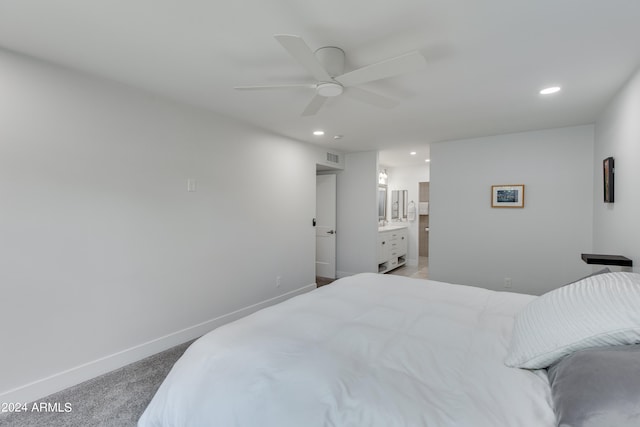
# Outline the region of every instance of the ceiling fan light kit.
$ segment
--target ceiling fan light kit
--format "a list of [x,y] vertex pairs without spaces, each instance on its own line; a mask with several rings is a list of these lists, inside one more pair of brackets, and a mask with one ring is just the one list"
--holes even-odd
[[317,84],[316,91],[318,95],[326,97],[332,97],[337,96],[343,93],[343,86],[337,83],[329,82],[321,82]]
[[279,34],[274,36],[279,43],[316,79],[316,84],[289,84],[234,87],[239,90],[284,89],[299,88],[315,88],[316,93],[303,112],[303,116],[315,115],[324,104],[327,97],[335,97],[344,94],[361,102],[381,108],[392,108],[399,103],[395,100],[355,86],[413,71],[426,66],[426,60],[417,50],[345,73],[344,74],[345,54],[341,48],[330,46],[322,47],[313,52],[300,36]]

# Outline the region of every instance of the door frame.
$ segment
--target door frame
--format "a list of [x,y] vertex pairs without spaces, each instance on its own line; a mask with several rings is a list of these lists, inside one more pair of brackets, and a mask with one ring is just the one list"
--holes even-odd
[[[335,279],[337,270],[337,239],[336,235],[337,231],[337,175],[334,173],[324,173],[320,174],[316,173],[316,208],[315,212],[316,216],[314,220],[314,225],[316,229],[314,234],[316,247],[315,254],[315,273],[316,277],[323,277],[331,279]],[[318,213],[318,194],[317,190],[318,186],[318,177],[327,177],[332,175],[333,187],[333,203],[334,207],[333,212],[333,216],[334,220],[332,229],[327,231],[331,233],[333,238],[333,243],[332,254],[328,256],[333,259],[329,261],[329,265],[332,266],[330,274],[318,275],[318,264],[319,260],[318,255],[318,231],[317,227],[321,225],[317,223]]]

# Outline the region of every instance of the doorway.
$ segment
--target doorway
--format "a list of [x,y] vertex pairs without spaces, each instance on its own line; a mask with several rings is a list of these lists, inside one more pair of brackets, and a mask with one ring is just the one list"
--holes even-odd
[[336,278],[336,174],[327,174],[325,175],[316,175],[316,215],[315,222],[316,236],[316,282],[325,282]]
[[429,188],[430,182],[419,182],[419,204],[418,208],[419,218],[419,251],[418,255],[421,262],[428,262],[429,250]]

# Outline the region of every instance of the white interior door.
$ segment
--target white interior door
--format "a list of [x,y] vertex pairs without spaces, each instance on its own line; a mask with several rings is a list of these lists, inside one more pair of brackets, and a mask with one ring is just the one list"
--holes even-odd
[[330,174],[328,175],[317,175],[316,181],[316,276],[334,279],[336,274],[336,174]]

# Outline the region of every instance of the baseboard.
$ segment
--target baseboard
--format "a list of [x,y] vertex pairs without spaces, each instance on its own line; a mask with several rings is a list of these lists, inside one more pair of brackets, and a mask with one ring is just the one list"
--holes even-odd
[[188,341],[195,339],[220,326],[246,316],[261,309],[278,303],[300,294],[316,289],[316,284],[314,283],[303,287],[243,308],[141,344],[61,372],[16,388],[0,393],[0,402],[18,402],[29,403],[119,368]]
[[419,261],[416,259],[407,259],[406,261],[406,265],[414,267],[419,265]]

